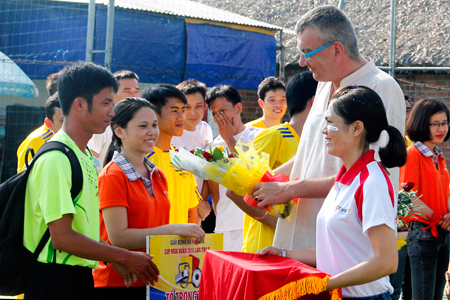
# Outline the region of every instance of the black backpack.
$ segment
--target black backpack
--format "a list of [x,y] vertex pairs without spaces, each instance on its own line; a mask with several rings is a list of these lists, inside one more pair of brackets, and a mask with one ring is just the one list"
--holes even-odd
[[25,195],[27,182],[30,171],[38,158],[44,153],[51,151],[58,150],[64,153],[70,161],[72,172],[72,186],[71,191],[72,201],[81,191],[83,180],[81,167],[75,153],[69,147],[62,143],[55,141],[50,141],[42,146],[37,152],[30,165],[28,165],[27,157],[30,150],[33,155],[34,153],[31,148],[27,150],[26,161],[27,169],[20,173],[13,176],[0,185],[0,295],[8,295],[12,296],[24,293],[28,279],[36,264],[38,256],[51,236],[48,228],[40,241],[34,253],[31,252],[23,246],[24,226],[24,217]]

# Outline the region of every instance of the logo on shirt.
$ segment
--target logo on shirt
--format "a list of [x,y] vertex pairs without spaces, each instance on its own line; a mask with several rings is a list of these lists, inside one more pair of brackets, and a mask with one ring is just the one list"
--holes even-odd
[[344,215],[345,215],[352,209],[347,209],[342,207],[339,205],[337,205],[335,209],[335,211],[336,211]]

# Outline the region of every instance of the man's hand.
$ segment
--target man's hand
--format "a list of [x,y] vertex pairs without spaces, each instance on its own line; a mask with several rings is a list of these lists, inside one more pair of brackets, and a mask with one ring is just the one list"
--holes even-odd
[[211,212],[211,208],[209,202],[207,201],[200,201],[197,207],[197,210],[199,218],[198,219],[199,223],[200,223],[206,219]]
[[260,208],[264,208],[269,205],[287,203],[292,199],[288,192],[288,187],[291,182],[263,182],[265,183],[260,183],[255,186],[252,193],[254,199],[260,201],[257,206]]
[[145,253],[128,251],[127,256],[123,259],[123,264],[130,272],[143,280],[147,284],[154,285],[155,282],[158,282],[159,271],[157,267],[152,260],[153,256]]
[[221,137],[226,141],[231,140],[229,139],[234,139],[235,126],[235,122],[233,117],[231,120],[224,114],[225,113],[219,112],[213,117],[214,122],[218,125],[218,130]]
[[119,273],[124,279],[124,280],[126,287],[129,287],[131,284],[136,282],[137,281],[137,277],[132,273],[129,270],[126,266],[120,263],[116,262],[112,262],[111,264],[118,274]]
[[449,278],[448,280],[449,276],[449,271],[446,271],[445,275],[446,279],[445,293],[446,293],[447,298],[450,297],[450,289]]
[[281,249],[276,248],[274,247],[268,246],[263,249],[257,251],[256,254],[261,255],[259,256],[270,255],[275,255],[280,256],[281,254]]

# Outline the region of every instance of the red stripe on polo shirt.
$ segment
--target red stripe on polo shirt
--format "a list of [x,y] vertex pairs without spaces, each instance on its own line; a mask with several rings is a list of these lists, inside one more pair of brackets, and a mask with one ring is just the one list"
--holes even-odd
[[387,174],[380,164],[379,162],[378,164],[384,176],[388,186],[389,190],[389,196],[390,196],[393,207],[395,206],[394,193],[393,187],[389,178]]
[[359,218],[361,221],[361,223],[363,218],[362,211],[362,207],[364,199],[364,195],[363,190],[364,184],[369,175],[369,172],[366,166],[361,170],[360,177],[360,185],[357,189],[355,193],[355,199],[358,211],[358,214]]

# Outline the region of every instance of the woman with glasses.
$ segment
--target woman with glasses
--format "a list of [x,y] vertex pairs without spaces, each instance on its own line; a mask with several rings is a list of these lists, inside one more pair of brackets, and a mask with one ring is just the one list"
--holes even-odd
[[448,208],[449,192],[449,174],[444,156],[438,145],[449,139],[449,110],[444,103],[431,99],[420,100],[415,106],[407,122],[407,134],[414,143],[408,150],[408,159],[406,165],[400,169],[400,183],[414,182],[414,189],[421,198],[415,201],[413,205],[421,205],[417,218],[410,218],[408,233],[406,240],[408,253],[410,259],[412,288],[412,299],[442,299],[443,292],[445,285],[445,272],[448,268],[449,256],[449,235],[447,231],[450,227],[450,216]]

